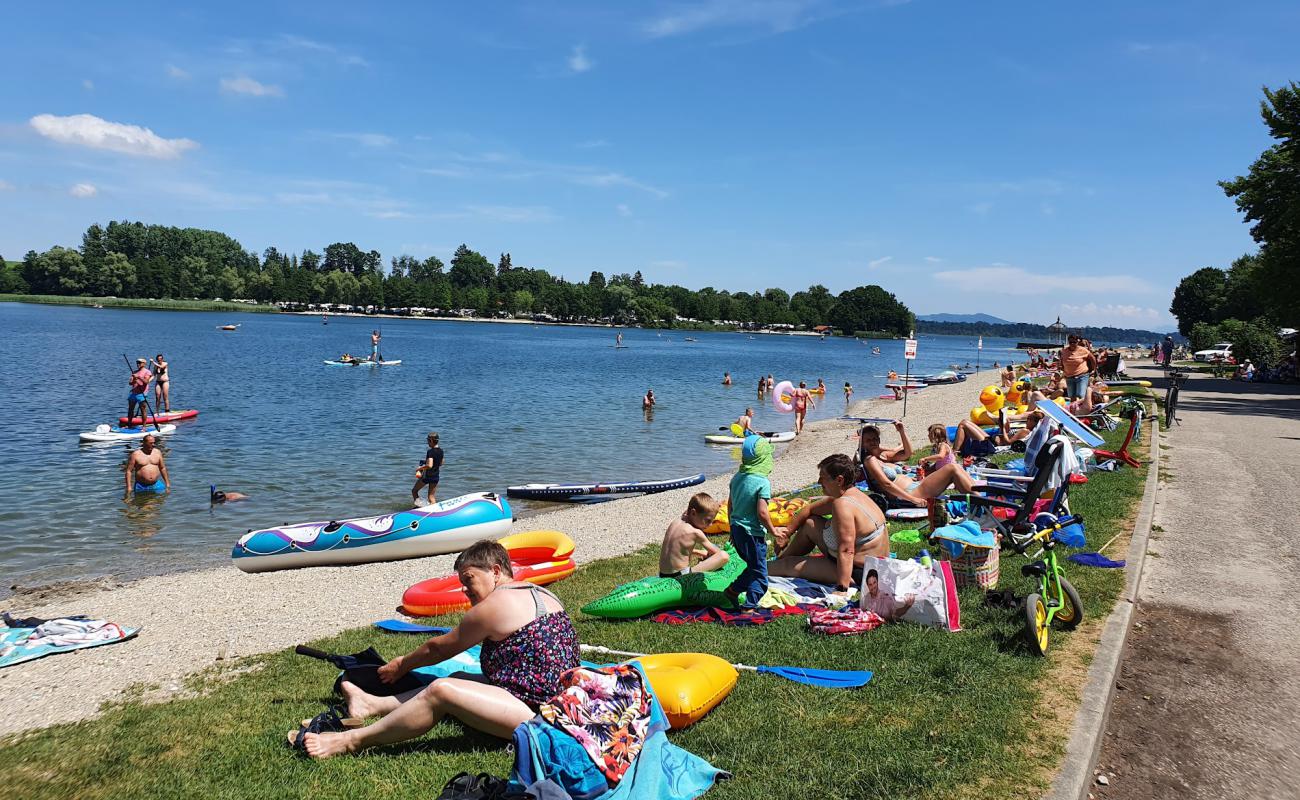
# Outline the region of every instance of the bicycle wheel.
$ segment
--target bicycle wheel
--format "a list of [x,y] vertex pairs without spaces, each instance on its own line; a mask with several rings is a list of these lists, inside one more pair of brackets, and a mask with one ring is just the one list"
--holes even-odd
[[1038,656],[1045,656],[1048,650],[1050,630],[1047,619],[1047,609],[1040,595],[1034,592],[1026,597],[1024,609],[1024,632],[1031,651]]
[[1063,576],[1059,578],[1062,595],[1062,606],[1055,615],[1054,620],[1062,630],[1070,631],[1078,626],[1083,619],[1083,605],[1075,587]]
[[1165,402],[1164,429],[1169,431],[1175,419],[1175,415],[1174,411],[1176,406],[1178,389],[1176,383],[1171,383],[1166,393]]

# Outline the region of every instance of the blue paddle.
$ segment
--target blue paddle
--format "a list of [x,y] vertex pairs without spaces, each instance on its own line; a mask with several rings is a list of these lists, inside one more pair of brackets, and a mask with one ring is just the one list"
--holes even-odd
[[[808,685],[829,688],[858,688],[867,684],[873,676],[872,671],[835,670],[780,666],[732,664],[737,669],[769,674]],[[389,618],[372,624],[378,629],[398,633],[422,633],[443,634],[449,632],[451,628],[422,625]],[[583,652],[638,658],[646,654],[614,650],[600,646],[581,645]]]

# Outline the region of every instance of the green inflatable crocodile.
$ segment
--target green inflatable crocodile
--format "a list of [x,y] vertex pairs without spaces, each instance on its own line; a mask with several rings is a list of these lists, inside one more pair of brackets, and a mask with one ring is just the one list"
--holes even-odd
[[648,577],[618,586],[613,592],[582,607],[582,613],[594,616],[621,619],[640,617],[660,610],[687,606],[734,607],[734,603],[723,591],[744,571],[745,563],[736,553],[729,543],[722,548],[731,557],[723,568],[714,572],[692,573],[673,578]]

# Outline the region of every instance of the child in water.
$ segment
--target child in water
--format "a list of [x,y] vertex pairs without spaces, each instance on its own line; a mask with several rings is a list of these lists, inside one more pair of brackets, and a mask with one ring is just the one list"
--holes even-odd
[[850,382],[846,381],[843,389],[845,398],[846,406],[850,403],[853,392],[853,388]]
[[[701,492],[692,496],[684,513],[667,527],[662,543],[659,573],[660,578],[673,578],[694,572],[706,572],[720,569],[728,563],[730,556],[711,542],[702,530],[709,526],[717,515],[720,504],[708,494]],[[692,568],[691,563],[692,556],[698,556],[703,559]]]
[[921,458],[919,462],[928,474],[956,461],[944,424],[933,424],[928,428],[927,433],[932,449],[932,455]]
[[777,536],[769,514],[768,501],[771,497],[770,474],[773,467],[773,444],[756,434],[745,438],[741,449],[742,465],[730,483],[729,505],[730,523],[730,540],[736,553],[746,562],[746,568],[725,591],[742,609],[755,609],[768,588],[767,559],[767,535]]

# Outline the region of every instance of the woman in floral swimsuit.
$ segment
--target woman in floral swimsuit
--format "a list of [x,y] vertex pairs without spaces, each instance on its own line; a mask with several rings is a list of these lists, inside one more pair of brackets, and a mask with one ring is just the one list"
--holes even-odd
[[391,684],[415,668],[441,662],[481,643],[482,676],[442,677],[412,695],[388,697],[370,695],[345,680],[341,685],[351,717],[383,716],[379,721],[365,727],[336,733],[304,733],[302,742],[310,756],[322,758],[420,737],[448,714],[474,728],[508,740],[516,727],[536,715],[538,706],[560,692],[559,675],[579,664],[577,634],[563,605],[549,590],[514,580],[507,551],[496,542],[483,539],[459,554],[455,567],[472,605],[458,626],[445,635],[433,637],[411,653],[397,658],[378,670],[380,679]]

